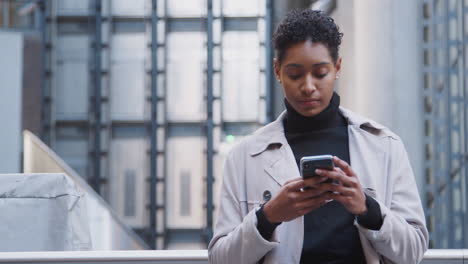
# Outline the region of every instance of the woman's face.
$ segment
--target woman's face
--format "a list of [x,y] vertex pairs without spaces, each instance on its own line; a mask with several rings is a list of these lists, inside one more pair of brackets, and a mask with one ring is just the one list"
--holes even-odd
[[341,57],[334,63],[326,46],[321,43],[314,43],[308,40],[301,43],[296,44],[287,49],[281,65],[277,59],[274,63],[276,76],[282,85],[285,97],[289,103],[296,111],[304,116],[312,117],[318,114],[324,110],[329,104],[334,90],[334,83],[340,71],[341,65]]

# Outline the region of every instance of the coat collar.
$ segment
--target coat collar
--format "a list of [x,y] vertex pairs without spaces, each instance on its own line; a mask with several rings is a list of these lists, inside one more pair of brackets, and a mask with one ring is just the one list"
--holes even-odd
[[[286,111],[283,111],[276,120],[255,132],[253,136],[254,138],[250,153],[251,156],[255,156],[260,154],[273,144],[278,144],[282,145],[287,144],[287,141],[284,133],[284,129],[283,120],[286,116]],[[341,107],[340,106],[339,110],[347,120],[349,125],[357,128],[370,131],[374,134],[377,134],[386,128],[384,126],[374,121],[361,116],[345,108]]]

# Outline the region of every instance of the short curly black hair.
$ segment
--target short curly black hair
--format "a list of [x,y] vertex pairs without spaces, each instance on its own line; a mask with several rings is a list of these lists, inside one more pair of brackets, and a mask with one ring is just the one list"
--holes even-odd
[[273,45],[277,53],[277,58],[280,64],[284,58],[287,49],[293,45],[299,43],[309,40],[316,43],[322,43],[328,48],[330,55],[334,63],[336,63],[338,59],[339,48],[343,35],[332,18],[321,11],[306,9],[303,10],[295,9],[288,13],[277,27],[272,39]]

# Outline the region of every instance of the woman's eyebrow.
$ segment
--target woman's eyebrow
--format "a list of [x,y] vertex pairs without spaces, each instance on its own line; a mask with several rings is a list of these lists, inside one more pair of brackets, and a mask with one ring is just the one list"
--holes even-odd
[[322,66],[323,65],[327,65],[331,63],[328,62],[322,62],[318,63],[312,64],[312,67]]
[[[291,68],[301,68],[305,67],[301,64],[291,63],[292,64],[288,64],[284,67]],[[310,66],[315,67],[331,64],[329,63],[331,62],[318,62],[320,63],[315,63]]]
[[301,68],[305,67],[301,64],[300,64],[290,63],[292,64],[288,64],[284,67],[291,68]]

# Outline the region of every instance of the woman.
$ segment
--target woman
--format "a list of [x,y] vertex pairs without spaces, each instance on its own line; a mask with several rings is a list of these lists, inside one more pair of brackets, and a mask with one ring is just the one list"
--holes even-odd
[[[220,212],[215,228],[215,234],[209,246],[210,263],[419,263],[428,245],[428,236],[421,204],[411,167],[401,139],[382,125],[358,115],[339,106],[340,98],[334,91],[334,81],[340,77],[341,61],[338,52],[342,36],[332,18],[318,11],[307,10],[289,12],[276,30],[273,41],[277,54],[274,64],[276,77],[283,87],[286,109],[277,120],[260,129],[233,148],[226,161],[225,166]],[[331,154],[336,167],[333,171],[317,170],[318,178],[302,179],[297,166],[302,156]],[[326,179],[333,179],[332,184]]]

